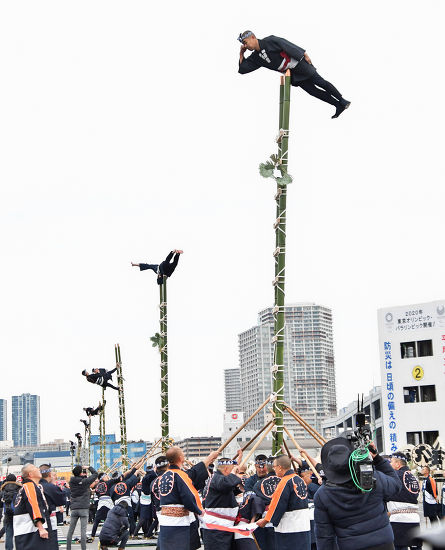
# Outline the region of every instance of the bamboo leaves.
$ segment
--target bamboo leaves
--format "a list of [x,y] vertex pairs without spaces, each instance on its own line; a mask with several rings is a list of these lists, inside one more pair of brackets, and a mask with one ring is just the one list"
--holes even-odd
[[150,337],[150,341],[152,342],[152,347],[156,347],[160,348],[161,346],[161,336],[157,331],[154,336]]
[[269,160],[259,165],[259,171],[261,176],[265,178],[273,178],[277,183],[280,187],[284,187],[288,184],[292,183],[292,176],[288,174],[285,167],[281,163],[281,159],[276,155],[271,155]]

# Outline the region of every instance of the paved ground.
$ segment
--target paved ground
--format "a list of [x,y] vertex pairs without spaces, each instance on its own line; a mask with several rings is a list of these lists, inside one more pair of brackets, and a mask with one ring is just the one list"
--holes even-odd
[[[127,545],[127,548],[137,547],[144,548],[155,548],[156,539],[144,539],[139,541],[134,540],[130,540]],[[66,539],[66,535],[68,531],[69,525],[58,528],[59,539],[64,540]],[[94,542],[87,544],[87,550],[98,549],[99,541],[98,537],[96,536]],[[80,537],[80,523],[79,521],[74,533],[74,537]],[[76,543],[72,542],[72,550],[80,550],[80,543]],[[88,523],[87,533],[89,534],[91,531],[92,525]],[[58,548],[62,549],[66,548],[66,544],[60,544]],[[152,543],[152,546],[142,546],[143,543]],[[99,527],[97,535],[100,533],[100,528]]]

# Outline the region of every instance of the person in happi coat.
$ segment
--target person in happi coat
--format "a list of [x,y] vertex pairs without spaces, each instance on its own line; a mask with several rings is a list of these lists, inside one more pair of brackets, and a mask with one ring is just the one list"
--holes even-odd
[[256,473],[244,480],[244,487],[246,492],[254,491],[255,484],[261,479],[263,479],[268,476],[267,456],[263,454],[260,454],[255,457],[255,467]]
[[144,459],[134,464],[133,467],[120,477],[117,482],[113,487],[111,491],[111,498],[115,506],[123,501],[127,502],[127,511],[130,527],[130,533],[133,533],[136,526],[131,500],[131,494],[134,487],[138,484],[139,480],[137,473],[140,467],[142,466]]
[[310,518],[311,544],[311,550],[316,550],[315,524],[314,519],[314,497],[316,493],[320,486],[318,483],[316,483],[317,478],[310,469],[301,469],[300,475],[303,480],[306,484],[308,492],[308,503]]
[[154,468],[157,476],[152,482],[150,487],[150,491],[152,506],[153,521],[152,522],[147,533],[147,538],[151,537],[158,527],[159,523],[159,517],[161,509],[160,504],[160,499],[159,484],[161,480],[162,475],[166,472],[169,466],[169,462],[166,457],[162,455],[157,457],[155,461],[155,466]]
[[[335,114],[330,118],[338,118],[342,112],[350,106],[350,101],[344,99],[341,93],[329,82],[319,75],[306,51],[302,48],[282,38],[272,35],[259,40],[252,31],[245,31],[239,35],[238,39],[242,44],[240,51],[239,66],[238,72],[245,75],[262,67],[285,74],[287,70],[290,70],[292,86],[300,87],[309,94],[336,107]],[[252,52],[250,56],[246,58],[244,54],[248,50]]]
[[13,526],[14,530],[15,546],[17,550],[50,550],[52,547],[52,530],[49,507],[42,488],[40,482],[42,475],[39,468],[31,464],[26,464],[22,469],[23,486],[19,491],[14,503],[14,511]]
[[[277,487],[281,480],[275,473],[273,466],[274,458],[269,456],[267,463],[268,469],[268,473],[266,477],[261,479],[255,484],[253,497],[257,504],[257,509],[261,518],[265,517],[268,510],[273,495]],[[269,522],[264,527],[260,527],[255,531],[254,535],[261,549],[262,550],[276,550],[275,531],[273,524]]]
[[177,447],[172,447],[166,451],[166,457],[169,463],[169,467],[159,479],[158,486],[160,501],[160,512],[158,516],[160,528],[158,541],[161,550],[190,550],[191,534],[190,525],[195,522],[195,514],[200,517],[203,511],[199,495],[190,478],[182,469],[185,459],[184,455],[181,449]]
[[[244,492],[241,498],[238,515],[236,521],[235,527],[240,527],[244,525],[254,525],[258,515],[261,515],[262,511],[262,506],[255,497],[254,493],[250,492]],[[256,532],[260,529],[258,527],[254,532],[250,531],[244,532],[234,532],[234,544],[235,550],[257,550]]]
[[437,501],[438,497],[437,487],[436,482],[431,475],[431,471],[428,465],[422,468],[422,474],[425,478],[422,485],[423,499],[423,509],[425,518],[429,518],[432,525],[439,520],[439,506]]
[[285,455],[279,455],[274,462],[274,469],[277,476],[281,479],[274,493],[268,510],[265,517],[257,522],[260,527],[264,527],[270,522],[275,526],[276,547],[280,550],[310,550],[310,518],[308,506],[308,496],[306,484],[291,468],[291,459]]
[[39,467],[42,475],[42,478],[40,482],[49,508],[51,525],[52,529],[50,533],[49,539],[51,543],[51,548],[54,550],[58,550],[58,545],[57,522],[56,511],[58,507],[65,506],[66,498],[63,489],[56,485],[55,480],[56,482],[57,477],[49,464],[44,464]]
[[97,508],[91,533],[91,536],[94,541],[97,529],[101,521],[105,521],[109,511],[113,508],[114,504],[111,497],[111,493],[114,487],[121,479],[120,477],[111,477],[107,474],[101,471],[98,475],[98,482],[94,489],[97,500]]
[[390,461],[391,465],[398,475],[402,486],[399,492],[392,496],[391,500],[387,502],[387,508],[391,525],[394,535],[394,544],[396,550],[407,550],[408,547],[415,548],[419,547],[415,536],[415,532],[420,526],[420,519],[418,505],[418,499],[420,492],[420,485],[417,478],[412,474],[408,467],[405,453],[399,452],[392,453]]
[[242,479],[238,474],[239,469],[237,465],[237,461],[226,458],[220,458],[217,463],[217,467],[208,486],[205,501],[205,513],[203,519],[203,527],[202,531],[204,546],[205,550],[230,550],[233,538],[233,532],[223,530],[218,528],[233,527],[238,515],[239,506],[236,497],[236,493],[240,492],[238,486],[242,485]]
[[149,529],[153,521],[153,511],[151,494],[150,494],[152,482],[156,479],[157,475],[155,470],[150,465],[146,470],[145,476],[142,478],[139,505],[140,503],[139,516],[139,520],[134,531],[134,536],[137,536],[142,526],[144,535],[147,539]]

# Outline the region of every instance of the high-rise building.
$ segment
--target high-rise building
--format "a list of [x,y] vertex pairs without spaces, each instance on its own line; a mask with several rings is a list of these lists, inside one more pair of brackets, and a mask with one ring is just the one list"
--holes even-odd
[[224,370],[225,394],[225,408],[226,412],[237,411],[241,411],[241,393],[240,368],[233,368]]
[[3,399],[0,399],[0,441],[6,441],[7,439],[7,400]]
[[[332,313],[329,308],[311,303],[300,303],[285,306],[284,381],[284,394],[285,402],[298,412],[306,422],[321,432],[321,421],[336,414],[336,396],[332,320]],[[246,417],[251,415],[273,392],[273,377],[271,370],[273,363],[273,351],[274,321],[272,307],[259,312],[258,324],[239,335],[239,348],[241,391],[241,409]],[[305,430],[286,414],[285,425],[299,437],[307,437]],[[259,430],[265,423],[265,413],[264,409],[248,426],[252,429]]]
[[40,396],[27,393],[17,396],[12,396],[12,437],[15,446],[40,445]]

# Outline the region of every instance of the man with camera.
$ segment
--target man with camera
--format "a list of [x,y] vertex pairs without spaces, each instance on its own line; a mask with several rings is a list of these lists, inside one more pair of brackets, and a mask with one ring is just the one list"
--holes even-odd
[[86,533],[89,514],[90,498],[90,486],[94,483],[98,476],[97,472],[94,468],[90,467],[88,469],[91,475],[87,477],[87,469],[77,464],[72,471],[73,475],[69,482],[71,493],[71,518],[70,525],[67,536],[67,550],[71,550],[72,537],[79,518],[81,522],[81,550],[86,550]]
[[385,506],[385,502],[394,499],[402,487],[399,477],[388,461],[380,457],[372,441],[366,447],[362,440],[356,447],[350,440],[340,437],[326,442],[321,451],[321,458],[324,472],[327,479],[326,483],[320,487],[314,497],[315,511],[315,530],[318,550],[394,550],[393,533]]

